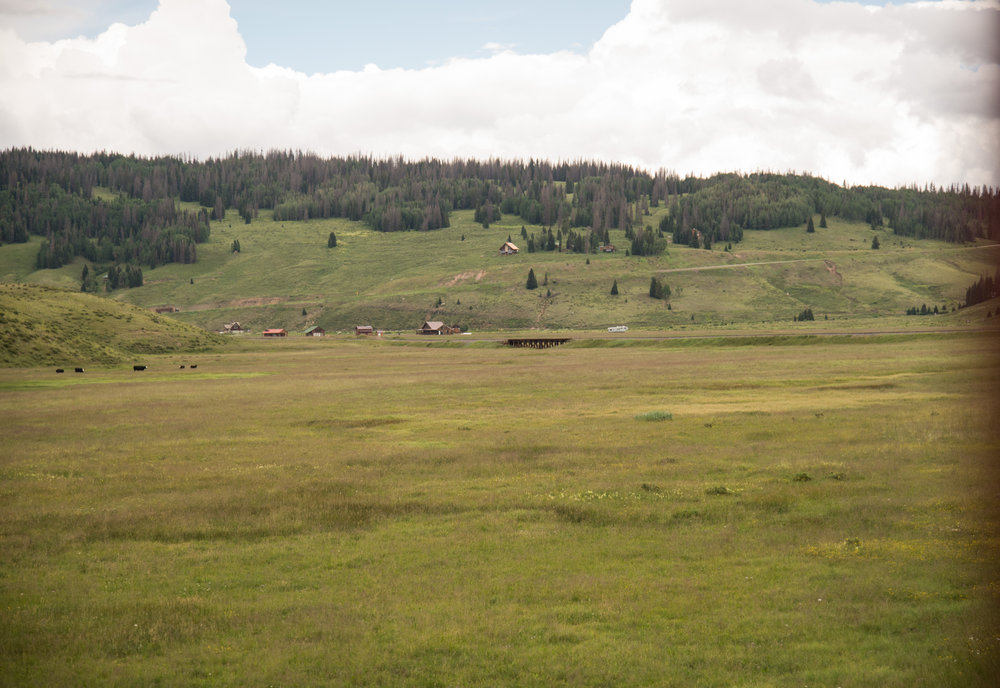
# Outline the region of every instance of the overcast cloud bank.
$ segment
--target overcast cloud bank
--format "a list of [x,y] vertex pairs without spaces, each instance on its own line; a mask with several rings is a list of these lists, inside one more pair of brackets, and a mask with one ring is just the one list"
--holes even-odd
[[405,156],[599,159],[702,175],[731,170],[801,171],[852,184],[1000,184],[1000,0],[957,1],[867,7],[853,2],[818,4],[808,0],[770,0],[766,5],[738,0],[634,0],[628,17],[609,29],[585,56],[566,52],[524,56],[503,49],[484,59],[458,59],[422,70],[381,70],[373,64],[362,71],[307,75],[276,65],[256,69],[246,63],[246,46],[224,0],[163,0],[146,22],[133,26],[114,24],[97,38],[27,43],[9,28],[0,31],[0,147],[217,156],[236,150],[300,149],[326,155],[364,154]]

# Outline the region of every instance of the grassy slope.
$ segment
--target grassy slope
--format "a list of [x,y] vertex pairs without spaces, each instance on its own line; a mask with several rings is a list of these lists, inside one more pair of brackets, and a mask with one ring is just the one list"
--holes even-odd
[[218,345],[225,340],[199,328],[153,313],[148,310],[92,295],[33,285],[0,283],[0,366],[25,367],[43,365],[78,366],[87,363],[113,363],[125,361],[146,354],[199,350]]
[[[117,292],[113,297],[147,307],[170,304],[182,308],[177,318],[213,330],[234,319],[253,328],[284,327],[295,333],[315,323],[333,332],[368,323],[384,329],[412,330],[428,317],[478,330],[541,328],[591,329],[621,323],[637,328],[670,328],[738,323],[791,323],[792,316],[810,306],[818,316],[845,321],[902,314],[907,307],[923,304],[953,307],[963,300],[966,287],[1000,263],[1000,247],[960,247],[938,242],[898,238],[880,230],[881,251],[870,250],[872,231],[866,225],[833,221],[810,236],[802,228],[746,232],[746,239],[731,252],[671,247],[667,255],[654,258],[625,257],[623,249],[628,245],[621,231],[610,234],[620,253],[594,255],[539,253],[500,257],[496,250],[509,234],[525,250],[519,218],[484,229],[472,221],[472,211],[453,212],[451,228],[432,232],[375,233],[360,223],[338,220],[276,223],[266,213],[248,226],[231,211],[226,220],[214,223],[211,241],[198,247],[199,261],[192,265],[169,265],[145,271],[145,287]],[[0,246],[0,278],[76,288],[83,261],[52,271],[31,271],[36,241],[26,246]],[[673,290],[670,307],[647,297],[650,277],[658,273]],[[724,264],[798,261],[727,269],[703,269]],[[531,293],[523,287],[530,267],[541,284]],[[664,209],[656,209],[644,222],[655,227]],[[334,230],[339,247],[326,249],[327,235]],[[898,326],[911,326],[921,319],[900,317]],[[233,255],[228,248],[238,238],[243,252]],[[613,280],[618,280],[619,297],[609,295]],[[527,227],[538,236],[540,227]]]

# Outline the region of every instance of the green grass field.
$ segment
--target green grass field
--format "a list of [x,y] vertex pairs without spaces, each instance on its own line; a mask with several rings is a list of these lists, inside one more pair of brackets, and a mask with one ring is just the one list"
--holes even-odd
[[[509,349],[483,342],[309,339],[241,342],[215,352],[150,355],[145,373],[113,365],[63,376],[41,368],[0,369],[4,447],[0,461],[0,685],[743,686],[991,686],[1000,672],[996,402],[995,334],[941,333],[892,337],[583,341],[544,351]],[[222,288],[235,261],[255,261],[252,235],[241,233],[244,256],[207,256],[204,265]],[[393,279],[420,294],[427,267],[416,260]],[[162,269],[164,295],[191,285],[178,265]],[[490,276],[523,268],[497,267],[485,248],[480,261]]]
[[[993,274],[1000,263],[1000,246],[957,246],[935,241],[898,238],[885,229],[877,232],[883,248],[871,251],[872,230],[866,225],[831,219],[829,227],[808,235],[803,228],[745,232],[745,240],[727,253],[720,244],[710,251],[671,245],[666,254],[653,258],[624,256],[629,244],[621,231],[611,231],[611,240],[620,250],[614,254],[527,253],[519,218],[511,216],[487,229],[473,222],[472,211],[455,211],[449,228],[428,232],[376,233],[362,223],[343,220],[274,223],[267,210],[248,226],[231,210],[225,220],[213,223],[210,242],[198,246],[198,262],[190,265],[172,264],[144,270],[145,286],[117,291],[112,296],[146,308],[171,304],[181,309],[176,318],[213,331],[234,320],[255,330],[280,326],[296,334],[315,324],[331,331],[347,331],[361,323],[387,330],[412,331],[428,318],[478,331],[504,329],[596,329],[618,324],[645,329],[791,324],[793,316],[810,307],[820,319],[836,319],[839,327],[870,326],[866,319],[902,316],[908,308],[926,303],[949,311],[947,325],[959,324],[963,316],[950,311],[964,301],[965,290],[983,274]],[[82,259],[57,270],[33,270],[39,237],[28,244],[0,246],[0,281],[29,282],[77,290],[83,265]],[[673,289],[669,304],[647,297],[652,276],[659,276]],[[510,236],[523,250],[516,256],[500,257],[498,247]],[[541,286],[533,292],[524,289],[529,269],[534,269]],[[642,223],[655,228],[664,209],[658,207]],[[339,246],[327,249],[327,237],[333,230]],[[538,236],[542,228],[525,224],[525,230]],[[242,251],[235,255],[229,248],[238,238]],[[900,320],[902,326],[915,326],[913,318]],[[620,295],[609,294],[616,279]]]

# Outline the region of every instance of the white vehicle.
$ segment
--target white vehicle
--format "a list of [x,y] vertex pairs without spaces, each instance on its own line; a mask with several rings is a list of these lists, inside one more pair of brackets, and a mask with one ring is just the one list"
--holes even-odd
[[612,326],[607,328],[608,332],[613,333],[628,332],[628,327],[624,325],[619,325],[617,326]]

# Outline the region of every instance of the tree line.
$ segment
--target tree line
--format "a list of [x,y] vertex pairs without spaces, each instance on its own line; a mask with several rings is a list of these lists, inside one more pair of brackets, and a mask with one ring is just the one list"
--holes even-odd
[[874,229],[886,226],[899,236],[937,239],[957,243],[972,241],[978,238],[1000,240],[1000,191],[990,187],[951,186],[947,188],[923,187],[888,188],[875,186],[840,186],[810,175],[756,173],[752,174],[721,174],[687,183],[688,194],[671,197],[668,214],[661,220],[660,230],[672,233],[675,244],[704,247],[705,242],[740,242],[745,230],[764,230],[810,224],[815,214],[821,215],[820,227],[825,229],[827,217],[837,217],[848,221],[867,222]]

